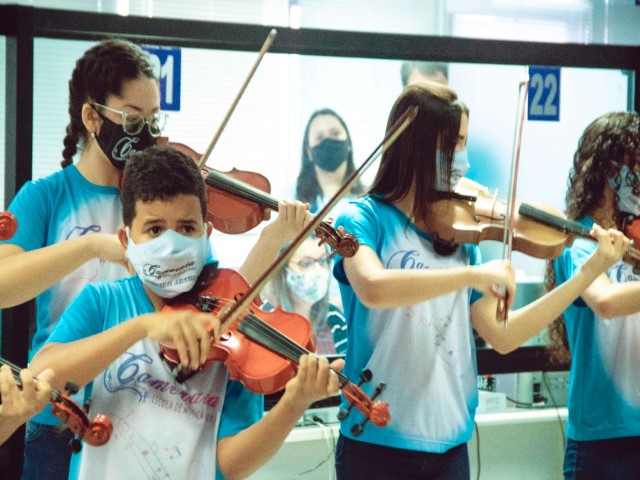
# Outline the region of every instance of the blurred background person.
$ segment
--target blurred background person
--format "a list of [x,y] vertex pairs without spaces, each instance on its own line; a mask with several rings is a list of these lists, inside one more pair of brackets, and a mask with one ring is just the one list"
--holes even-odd
[[346,352],[347,336],[345,319],[341,310],[339,299],[331,297],[329,286],[332,277],[331,273],[332,261],[329,250],[326,244],[318,245],[319,240],[313,234],[303,242],[294,253],[286,266],[279,270],[276,275],[266,287],[263,296],[266,301],[262,308],[267,311],[273,310],[279,304],[285,311],[299,314],[310,320],[317,338],[318,344],[317,353],[323,355],[338,353],[342,354]]
[[449,66],[445,63],[418,61],[407,61],[402,63],[401,70],[401,79],[403,88],[409,85],[426,80],[433,81],[446,85],[449,83]]
[[[345,121],[333,110],[326,108],[314,112],[308,120],[303,139],[301,162],[300,170],[297,179],[295,191],[295,199],[310,204],[312,213],[316,212],[322,208],[343,184],[345,179],[355,171],[352,141]],[[346,203],[349,197],[356,197],[361,195],[364,190],[361,182],[357,181],[352,186],[349,193],[342,201]],[[331,214],[334,218],[338,214],[332,210]]]

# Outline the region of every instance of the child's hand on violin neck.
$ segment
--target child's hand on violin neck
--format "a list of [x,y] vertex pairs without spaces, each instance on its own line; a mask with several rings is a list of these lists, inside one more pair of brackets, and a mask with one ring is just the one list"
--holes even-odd
[[143,316],[143,323],[147,337],[177,351],[181,366],[196,371],[206,363],[212,343],[219,339],[221,331],[221,323],[217,316],[207,313],[196,312],[187,309],[178,311],[160,312]]
[[590,259],[583,265],[583,271],[589,264],[593,269],[594,273],[598,275],[604,272],[612,265],[621,259],[630,250],[631,242],[622,232],[612,229],[606,230],[594,223],[591,233],[592,237],[598,241],[598,247]]
[[312,403],[332,395],[336,395],[339,390],[339,384],[337,375],[331,369],[341,371],[344,364],[343,360],[335,360],[330,366],[327,359],[323,357],[317,357],[311,353],[311,355],[301,355],[298,370],[296,376],[287,383],[285,390],[285,394],[290,397],[290,401],[299,405],[300,408],[305,409]]
[[473,279],[471,283],[472,287],[486,295],[500,296],[500,292],[505,292],[508,299],[515,299],[515,290],[516,286],[515,273],[509,260],[494,260],[477,266],[472,267]]
[[0,416],[8,421],[23,422],[27,420],[32,416],[40,412],[51,399],[49,382],[54,378],[53,370],[47,369],[39,374],[38,379],[34,378],[32,374],[27,368],[20,371],[20,380],[19,385],[14,378],[14,374],[8,366],[4,365],[0,369],[0,390],[2,398],[2,404],[0,404]]
[[268,228],[272,235],[282,241],[290,241],[296,238],[298,234],[308,223],[312,221],[314,217],[309,211],[309,204],[304,204],[299,201],[280,200],[278,204],[278,215],[274,222],[265,228],[266,231]]

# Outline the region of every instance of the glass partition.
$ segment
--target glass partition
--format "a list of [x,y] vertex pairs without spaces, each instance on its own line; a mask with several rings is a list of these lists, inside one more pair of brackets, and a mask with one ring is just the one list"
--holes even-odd
[[[400,73],[402,61],[270,53],[265,57],[206,164],[223,172],[234,168],[258,172],[270,179],[272,195],[278,199],[294,198],[296,179],[300,168],[303,136],[308,119],[314,111],[325,108],[333,109],[344,119],[352,139],[355,162],[358,166],[381,141],[391,106],[402,89]],[[562,68],[559,95],[560,120],[556,122],[525,122],[518,185],[518,200],[545,204],[563,211],[566,182],[578,137],[589,122],[604,112],[631,108],[630,73],[616,69]],[[519,82],[527,72],[526,66],[450,63],[449,83],[470,108],[469,155],[471,166],[468,176],[506,199],[512,155]],[[256,53],[183,48],[181,70],[181,110],[170,114],[166,134],[170,141],[184,143],[199,152],[204,151],[216,131],[256,58]],[[64,130],[67,123],[67,83],[75,62],[92,43],[83,41],[36,38],[34,57],[34,179],[59,170]],[[239,268],[265,222],[244,235],[230,235],[214,232],[213,242],[224,267]],[[539,295],[545,262],[515,252],[513,260],[522,289],[517,301]],[[498,258],[501,253],[501,245],[485,241],[481,246],[484,259]],[[370,183],[375,173],[376,164],[362,177],[365,184]]]

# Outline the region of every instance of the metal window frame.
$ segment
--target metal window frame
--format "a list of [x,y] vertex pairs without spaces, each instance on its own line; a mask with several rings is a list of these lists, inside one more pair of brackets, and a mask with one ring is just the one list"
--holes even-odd
[[[7,205],[22,185],[32,177],[33,82],[34,37],[96,41],[115,36],[152,44],[210,49],[258,51],[271,27],[226,23],[140,17],[46,9],[14,5],[1,5],[0,10],[0,35],[6,36],[6,99],[5,110],[6,124],[5,201]],[[618,68],[632,71],[629,80],[629,104],[640,112],[640,98],[636,93],[636,83],[640,76],[640,46],[584,45],[472,39],[431,36],[350,32],[313,29],[296,30],[278,27],[278,38],[270,52],[308,55],[513,65],[539,65],[600,68]],[[508,355],[500,355],[491,350],[478,350],[479,373],[503,373],[520,371],[567,370],[567,365],[550,365],[542,347],[523,347]],[[34,319],[32,305],[26,304],[3,311],[2,332],[2,355],[15,363],[26,365],[30,318]]]

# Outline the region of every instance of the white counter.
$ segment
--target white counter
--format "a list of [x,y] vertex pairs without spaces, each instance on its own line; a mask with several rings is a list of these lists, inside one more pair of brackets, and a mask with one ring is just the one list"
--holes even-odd
[[[477,414],[476,420],[480,437],[475,433],[468,445],[471,465],[471,478],[476,479],[480,467],[480,479],[491,480],[562,480],[563,442],[563,430],[567,415],[566,407],[558,408],[523,409],[509,408],[502,412]],[[266,465],[249,479],[254,480],[285,480],[298,478],[306,480],[327,480],[333,478],[334,461],[332,448],[338,436],[338,424],[333,424],[324,428],[313,426],[295,427],[280,450]],[[313,468],[330,456],[324,464],[312,472],[302,475],[300,474]],[[478,462],[478,444],[480,448],[480,462]]]

